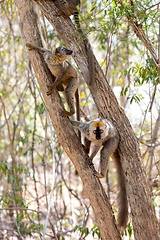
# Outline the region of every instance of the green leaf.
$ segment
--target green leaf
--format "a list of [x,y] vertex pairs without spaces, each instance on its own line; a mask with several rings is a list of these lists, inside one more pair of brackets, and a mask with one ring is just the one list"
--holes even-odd
[[15,203],[18,204],[19,203],[19,199],[15,199]]
[[95,9],[96,5],[95,5],[91,8],[90,12],[91,12]]
[[128,73],[126,68],[124,71],[124,76],[127,76],[127,72]]
[[129,86],[127,86],[124,91],[124,94],[125,96],[129,88]]
[[78,228],[77,224],[74,229],[74,233]]

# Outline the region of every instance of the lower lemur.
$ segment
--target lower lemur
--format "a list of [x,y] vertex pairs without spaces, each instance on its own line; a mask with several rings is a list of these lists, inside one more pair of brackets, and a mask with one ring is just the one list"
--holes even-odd
[[[102,118],[98,118],[98,119],[84,123],[77,121],[71,121],[72,125],[76,127],[84,136],[84,151],[88,154],[87,161],[92,170],[94,175],[100,178],[102,178],[106,176],[108,166],[108,162],[111,155],[115,161],[117,170],[117,180],[119,192],[118,197],[118,226],[121,227],[126,228],[127,223],[128,219],[128,205],[126,191],[126,185],[124,173],[121,164],[119,155],[117,150],[119,142],[119,135],[115,127],[111,122],[106,119]],[[94,169],[92,161],[95,156],[101,148],[100,157],[100,173]],[[101,149],[102,145],[104,147]],[[91,147],[91,152],[90,150]]]
[[[53,84],[48,86],[49,90],[47,92],[48,97],[53,92],[55,88],[58,88],[58,90],[63,91],[68,105],[70,110],[69,112],[65,110],[62,112],[62,116],[72,116],[75,112],[75,106],[74,99],[76,95],[76,102],[78,102],[78,87],[79,83],[77,75],[77,72],[68,61],[66,61],[67,57],[72,54],[73,51],[67,49],[63,47],[59,47],[57,48],[52,52],[48,50],[35,46],[29,43],[26,43],[26,45],[29,49],[30,50],[35,50],[42,54],[51,72],[56,78]],[[79,115],[80,109],[77,109],[77,115]],[[78,104],[77,103],[77,108],[79,108]],[[63,86],[65,86],[65,90],[64,88]]]

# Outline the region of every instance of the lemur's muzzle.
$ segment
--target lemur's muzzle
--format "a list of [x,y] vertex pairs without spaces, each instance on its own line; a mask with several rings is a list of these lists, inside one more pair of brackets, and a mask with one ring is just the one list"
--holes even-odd
[[68,55],[70,55],[74,52],[71,50],[67,50],[66,53]]

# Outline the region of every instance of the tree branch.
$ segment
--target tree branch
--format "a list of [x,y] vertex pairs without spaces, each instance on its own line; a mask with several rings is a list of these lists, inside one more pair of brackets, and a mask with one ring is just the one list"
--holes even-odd
[[[131,25],[133,30],[137,36],[142,42],[150,53],[152,57],[157,70],[158,72],[160,67],[159,64],[158,57],[155,49],[153,45],[144,32],[142,28],[142,25],[137,23],[136,18],[134,15],[134,11],[135,11],[134,5],[133,4],[132,11],[133,14],[131,16],[130,12],[128,12],[127,17]],[[125,8],[125,6],[123,2],[123,0],[118,0],[118,1],[123,8]]]
[[[119,232],[115,224],[115,221],[112,209],[109,203],[104,190],[100,182],[97,178],[93,176],[92,171],[86,164],[84,160],[85,160],[86,156],[82,146],[74,131],[69,119],[61,116],[62,109],[62,102],[58,93],[56,89],[50,98],[46,96],[47,87],[46,85],[53,80],[53,76],[52,76],[43,59],[38,53],[34,51],[30,51],[29,56],[43,96],[48,109],[49,114],[52,121],[53,126],[55,130],[59,140],[65,151],[75,166],[81,178],[85,188],[87,190],[92,206],[95,216],[98,227],[99,226],[103,240],[112,238],[116,240],[121,239]],[[32,1],[28,0],[16,0],[16,5],[19,13],[21,26],[23,33],[25,41],[32,43],[38,46],[42,46],[41,40],[39,32],[36,21],[36,14],[33,9]],[[54,5],[52,1],[46,1],[46,6],[50,7],[47,3],[51,3]],[[66,18],[66,21],[72,24],[70,20]],[[51,14],[54,15],[54,10]],[[87,68],[87,62],[86,64],[86,70]]]

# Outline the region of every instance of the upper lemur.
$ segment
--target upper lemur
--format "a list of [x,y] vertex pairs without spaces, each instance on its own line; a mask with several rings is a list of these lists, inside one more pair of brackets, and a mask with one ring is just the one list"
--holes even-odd
[[[29,43],[26,43],[26,45],[29,49],[30,50],[35,50],[43,54],[44,59],[46,62],[51,72],[56,78],[53,84],[48,86],[49,90],[47,92],[48,97],[53,92],[56,87],[61,91],[64,91],[64,93],[67,103],[69,107],[70,111],[63,110],[62,115],[63,116],[72,116],[75,112],[75,107],[74,98],[76,93],[76,98],[78,98],[78,87],[79,83],[77,75],[77,72],[68,61],[66,61],[67,57],[72,54],[73,51],[67,49],[63,47],[59,47],[57,48],[52,52],[48,50],[35,46]],[[64,89],[63,85],[64,87],[65,85],[65,91]]]
[[[92,169],[95,176],[102,178],[106,176],[108,166],[108,162],[111,155],[115,161],[116,165],[117,173],[117,182],[119,191],[118,198],[118,226],[121,227],[126,228],[127,223],[128,219],[128,205],[126,191],[126,185],[124,173],[121,164],[119,155],[117,150],[119,142],[119,135],[115,127],[111,122],[104,118],[100,118],[84,123],[77,121],[71,121],[72,125],[79,129],[84,136],[84,150],[89,156],[87,159],[89,165]],[[101,148],[100,157],[100,173],[96,171],[93,167],[92,161],[95,156]],[[104,147],[101,149],[102,145]]]
[[91,48],[90,44],[88,40],[84,35],[80,25],[79,18],[79,14],[77,8],[78,5],[80,5],[80,0],[54,0],[55,4],[59,9],[59,13],[56,15],[60,15],[64,17],[68,17],[72,15],[74,15],[74,17],[78,32],[79,32],[84,42],[87,57],[89,73],[89,77],[88,84],[90,84],[92,80],[93,81],[94,81],[95,75],[95,69],[94,56],[92,51]]

